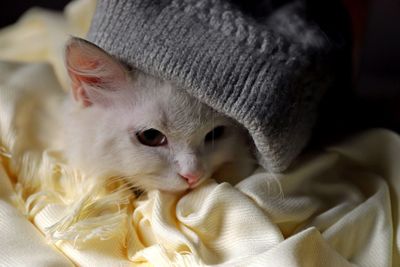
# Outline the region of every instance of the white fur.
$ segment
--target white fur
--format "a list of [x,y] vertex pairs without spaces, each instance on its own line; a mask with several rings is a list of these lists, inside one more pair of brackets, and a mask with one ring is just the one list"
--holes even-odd
[[[123,177],[133,185],[145,190],[158,189],[169,191],[182,191],[189,188],[188,182],[178,174],[201,169],[203,173],[201,181],[210,177],[236,182],[248,175],[255,168],[255,162],[251,154],[248,135],[246,131],[232,120],[214,111],[210,108],[191,97],[187,93],[168,82],[159,80],[148,75],[136,71],[128,74],[125,84],[117,81],[121,86],[119,91],[100,88],[97,93],[104,91],[103,100],[97,103],[95,98],[90,106],[84,106],[71,96],[65,104],[65,149],[67,158],[70,164],[79,169],[89,176],[102,177]],[[168,145],[159,147],[150,147],[142,144],[137,140],[135,132],[150,128],[154,128],[162,132],[168,138]],[[227,126],[223,138],[211,143],[207,143],[203,140],[208,132],[220,125]],[[106,98],[108,105],[100,104]]]

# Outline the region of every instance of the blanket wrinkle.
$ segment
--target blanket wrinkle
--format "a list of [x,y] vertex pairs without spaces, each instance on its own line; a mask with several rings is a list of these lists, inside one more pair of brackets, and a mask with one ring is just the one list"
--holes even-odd
[[[60,51],[67,34],[77,32],[84,35],[90,20],[85,14],[93,14],[94,0],[78,0],[71,3],[62,15],[40,10],[29,12],[16,24],[0,31],[0,235],[3,239],[0,254],[0,266],[204,266],[345,267],[350,266],[381,267],[400,266],[399,200],[400,192],[400,135],[383,129],[370,130],[313,155],[307,155],[284,174],[273,175],[261,168],[238,184],[218,183],[212,178],[196,189],[177,195],[154,190],[137,198],[121,179],[99,180],[94,177],[87,177],[66,164],[60,146],[59,133],[62,102],[66,95],[64,89],[67,83]],[[33,45],[26,50],[26,43]]]

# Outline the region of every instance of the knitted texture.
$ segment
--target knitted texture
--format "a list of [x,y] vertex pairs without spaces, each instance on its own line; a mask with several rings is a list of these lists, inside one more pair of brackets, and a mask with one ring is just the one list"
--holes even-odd
[[286,169],[308,141],[315,118],[317,104],[329,82],[329,78],[324,63],[330,49],[328,40],[318,27],[305,19],[304,5],[302,1],[295,1],[275,9],[265,4],[265,16],[261,18],[252,15],[229,1],[211,0],[98,0],[96,12],[87,38],[128,65],[173,82],[204,103],[233,118],[247,128],[254,141],[256,153],[261,165],[273,172],[279,172]]

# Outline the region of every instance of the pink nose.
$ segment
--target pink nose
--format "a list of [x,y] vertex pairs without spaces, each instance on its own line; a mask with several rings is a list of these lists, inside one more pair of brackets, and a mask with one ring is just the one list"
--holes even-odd
[[183,173],[185,174],[180,174],[181,177],[186,180],[189,185],[190,186],[195,185],[193,184],[197,183],[201,176],[201,174],[199,173]]

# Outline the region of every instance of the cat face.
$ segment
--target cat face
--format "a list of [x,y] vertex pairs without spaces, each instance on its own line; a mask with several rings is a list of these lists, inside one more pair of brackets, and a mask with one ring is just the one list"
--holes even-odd
[[99,48],[81,39],[73,38],[67,46],[66,63],[72,82],[72,93],[74,100],[67,101],[67,110],[65,120],[65,134],[66,154],[69,162],[89,175],[106,177],[115,176],[123,177],[131,184],[145,190],[157,189],[169,191],[181,191],[198,186],[207,178],[227,179],[234,182],[250,174],[255,164],[249,148],[249,140],[247,132],[232,120],[201,103],[171,83],[154,78],[139,71],[129,71],[117,61]]

